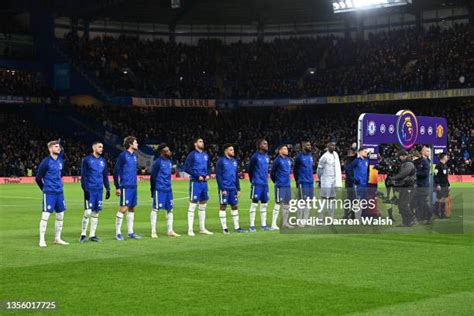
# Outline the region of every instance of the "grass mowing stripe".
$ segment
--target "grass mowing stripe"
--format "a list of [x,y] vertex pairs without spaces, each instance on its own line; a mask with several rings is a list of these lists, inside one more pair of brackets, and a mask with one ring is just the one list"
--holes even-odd
[[[473,261],[473,234],[355,235],[282,234],[275,232],[259,232],[252,234],[223,236],[220,232],[216,184],[211,180],[206,226],[217,234],[210,236],[183,237],[175,239],[165,237],[165,212],[158,213],[158,240],[149,239],[151,202],[148,183],[141,183],[139,187],[139,205],[137,209],[135,227],[145,238],[139,241],[128,240],[122,243],[114,240],[114,217],[118,207],[117,198],[113,196],[104,206],[99,218],[98,235],[104,239],[103,243],[78,243],[83,212],[82,207],[82,191],[79,184],[65,184],[66,202],[69,208],[65,216],[63,236],[72,245],[65,247],[51,245],[54,231],[54,215],[49,221],[47,235],[48,249],[39,249],[37,244],[41,194],[35,185],[0,185],[0,271],[2,278],[0,301],[26,299],[35,300],[56,299],[59,303],[58,314],[70,315],[131,313],[136,314],[256,314],[351,314],[439,314],[439,310],[451,314],[474,314],[472,304],[461,304],[463,299],[469,299],[474,290]],[[175,228],[179,234],[187,231],[187,181],[175,181]],[[242,227],[248,227],[248,181],[242,181],[242,196],[239,206]],[[19,205],[6,207],[17,199]],[[471,196],[465,203],[474,204]],[[12,194],[20,198],[3,198]]]

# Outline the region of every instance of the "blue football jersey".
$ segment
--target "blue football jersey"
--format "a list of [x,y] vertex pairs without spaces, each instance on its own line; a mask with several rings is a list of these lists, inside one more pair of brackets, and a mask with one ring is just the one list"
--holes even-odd
[[137,188],[137,173],[138,165],[136,152],[132,153],[127,150],[120,154],[117,160],[114,170],[113,176],[114,180],[114,184],[116,188]]
[[108,170],[106,160],[102,157],[96,157],[92,154],[83,159],[81,167],[81,182],[82,188],[86,191],[101,191],[104,185],[106,190],[110,190],[110,186],[108,178]]
[[216,178],[218,185],[218,190],[235,190],[240,191],[240,181],[238,175],[238,163],[236,159],[224,156],[219,158],[216,165]]

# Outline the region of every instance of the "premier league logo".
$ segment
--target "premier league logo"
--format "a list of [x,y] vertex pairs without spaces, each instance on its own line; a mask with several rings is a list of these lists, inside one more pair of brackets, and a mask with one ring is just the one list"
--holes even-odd
[[429,126],[428,129],[428,135],[432,136],[431,135],[433,134],[433,130],[432,126]]
[[420,134],[423,135],[425,134],[425,126],[421,126],[420,129]]
[[380,131],[383,135],[385,133],[386,129],[386,128],[385,124],[381,124],[380,129]]
[[375,134],[376,130],[376,126],[374,121],[369,121],[368,126],[368,132],[370,136],[373,136]]
[[[416,142],[418,135],[419,130],[417,118],[413,112],[406,110],[404,110],[397,113],[398,117],[397,126],[397,135],[399,142],[404,148],[408,149],[412,147]],[[429,134],[429,128],[428,131]]]

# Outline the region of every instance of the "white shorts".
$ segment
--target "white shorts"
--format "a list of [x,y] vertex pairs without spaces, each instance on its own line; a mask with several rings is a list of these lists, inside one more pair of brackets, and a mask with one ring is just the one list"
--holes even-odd
[[335,178],[329,177],[322,177],[321,180],[321,198],[335,198],[336,196],[335,183]]

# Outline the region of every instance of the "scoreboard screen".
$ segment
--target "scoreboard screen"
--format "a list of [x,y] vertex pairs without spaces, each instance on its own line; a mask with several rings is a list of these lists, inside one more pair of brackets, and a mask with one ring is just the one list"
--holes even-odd
[[348,12],[352,11],[372,9],[389,7],[403,5],[411,4],[413,0],[332,0],[332,4],[334,13]]

